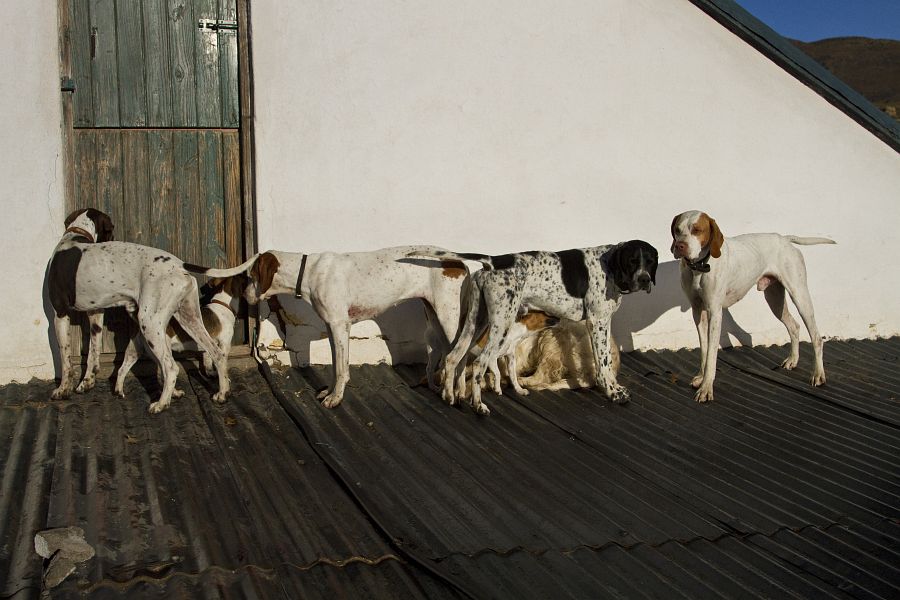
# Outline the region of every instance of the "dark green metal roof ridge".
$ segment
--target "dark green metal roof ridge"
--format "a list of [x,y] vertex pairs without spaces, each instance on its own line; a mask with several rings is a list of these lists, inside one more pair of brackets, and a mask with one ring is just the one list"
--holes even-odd
[[900,124],[878,108],[874,104],[768,26],[748,12],[733,0],[690,0],[693,4],[755,48],[775,63],[856,121],[896,151],[900,152]]

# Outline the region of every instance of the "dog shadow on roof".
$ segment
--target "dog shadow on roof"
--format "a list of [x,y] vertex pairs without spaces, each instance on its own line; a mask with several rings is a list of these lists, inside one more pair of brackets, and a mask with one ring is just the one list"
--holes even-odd
[[[660,262],[657,270],[656,283],[651,293],[634,293],[624,297],[619,309],[612,318],[612,335],[623,351],[628,352],[635,349],[635,334],[652,325],[664,314],[674,308],[678,308],[681,312],[685,313],[683,327],[694,330],[695,326],[691,315],[690,306],[681,288],[679,261]],[[723,312],[722,332],[720,338],[720,346],[733,346],[730,336],[735,338],[743,346],[752,345],[752,336],[737,323],[726,308]]]

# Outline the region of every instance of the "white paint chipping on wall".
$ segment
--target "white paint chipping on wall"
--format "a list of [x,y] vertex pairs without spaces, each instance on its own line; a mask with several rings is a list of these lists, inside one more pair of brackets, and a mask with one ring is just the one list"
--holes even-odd
[[[605,0],[594,2],[494,2],[412,3],[390,0],[374,3],[360,0],[328,3],[264,3],[254,7],[254,55],[260,248],[306,251],[371,249],[398,244],[432,243],[459,250],[496,253],[527,249],[561,249],[643,238],[658,247],[663,262],[654,294],[626,298],[615,322],[615,333],[625,348],[696,346],[696,334],[677,282],[677,269],[668,252],[670,220],[683,209],[705,209],[717,219],[726,235],[760,231],[834,237],[839,245],[804,248],[820,329],[826,337],[857,338],[900,334],[900,290],[881,259],[900,253],[895,227],[900,218],[900,155],[685,0]],[[732,341],[757,344],[786,343],[788,335],[754,291],[731,311]],[[308,342],[322,334],[316,323],[298,341],[302,357],[328,361],[327,345]],[[402,342],[413,342],[421,324],[413,318]],[[275,326],[263,331],[262,342],[278,344]],[[358,360],[390,359],[378,350]],[[284,300],[290,312],[300,312],[299,303]]]
[[0,21],[8,25],[0,41],[0,82],[0,104],[3,108],[4,125],[0,132],[0,203],[3,209],[5,240],[3,247],[3,285],[0,289],[0,302],[4,315],[3,333],[0,337],[0,384],[16,381],[24,382],[34,377],[49,379],[54,376],[54,364],[49,342],[49,308],[45,309],[43,287],[45,270],[52,251],[62,231],[64,201],[58,50],[57,3],[53,0],[34,0],[27,2],[0,2]]

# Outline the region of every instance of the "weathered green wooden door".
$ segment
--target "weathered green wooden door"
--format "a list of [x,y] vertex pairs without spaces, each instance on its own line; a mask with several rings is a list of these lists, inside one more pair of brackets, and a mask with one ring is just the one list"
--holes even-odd
[[[159,247],[191,263],[222,267],[241,263],[245,253],[244,203],[242,199],[237,0],[61,0],[63,72],[69,72],[68,86],[69,100],[64,101],[64,114],[71,128],[68,140],[70,161],[68,208],[97,207],[113,218],[116,239]],[[106,321],[113,331],[121,327],[125,317],[108,310]],[[104,352],[116,350],[112,332],[105,337]],[[246,323],[236,326],[237,344],[245,340]]]

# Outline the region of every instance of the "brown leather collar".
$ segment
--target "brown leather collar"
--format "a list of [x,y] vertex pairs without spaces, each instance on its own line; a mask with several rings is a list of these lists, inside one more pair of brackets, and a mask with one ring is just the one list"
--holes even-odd
[[82,236],[88,239],[92,243],[96,242],[94,236],[85,230],[79,227],[75,226],[71,226],[66,229],[66,233],[74,233],[78,235]]
[[213,299],[208,303],[213,304],[218,304],[225,307],[226,308],[236,317],[236,315],[235,311],[231,308],[230,304],[224,302],[220,300],[214,299]]

